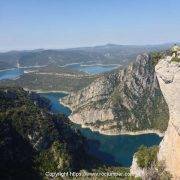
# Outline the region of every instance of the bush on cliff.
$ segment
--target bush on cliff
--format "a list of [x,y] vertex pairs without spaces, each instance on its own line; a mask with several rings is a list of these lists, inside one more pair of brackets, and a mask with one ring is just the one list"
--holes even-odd
[[151,55],[151,58],[153,66],[156,66],[159,61],[159,60],[163,58],[163,54],[159,52],[153,52],[149,55]]
[[170,60],[173,62],[180,62],[180,58],[176,57],[174,57]]
[[157,155],[159,148],[156,146],[150,147],[150,148],[143,146],[141,146],[138,151],[139,152],[136,152],[135,156],[137,159],[137,163],[139,167],[144,168],[149,168],[152,164],[156,164],[157,162]]

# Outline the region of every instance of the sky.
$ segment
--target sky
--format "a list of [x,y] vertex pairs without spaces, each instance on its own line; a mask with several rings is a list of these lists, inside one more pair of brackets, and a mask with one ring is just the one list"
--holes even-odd
[[135,44],[139,45],[148,44],[157,44],[173,42],[180,42],[180,0],[0,0],[0,51],[12,50],[33,49],[45,48],[46,49],[79,47],[101,45],[109,43],[116,44]]

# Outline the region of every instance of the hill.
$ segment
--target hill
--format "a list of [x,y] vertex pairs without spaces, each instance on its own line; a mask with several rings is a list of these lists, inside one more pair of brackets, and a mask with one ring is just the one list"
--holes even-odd
[[70,92],[79,90],[87,86],[92,82],[99,76],[97,75],[89,75],[85,73],[78,71],[76,71],[69,69],[52,65],[48,65],[50,66],[35,68],[31,68],[27,70],[24,71],[27,72],[19,77],[19,78],[11,80],[1,80],[0,87],[8,86],[15,87],[21,87],[32,90],[54,91],[63,91]]
[[[43,50],[43,49],[24,51],[12,51],[8,52],[0,53],[0,63],[7,63],[9,68],[15,67],[19,61],[20,66],[42,66],[52,64],[59,65],[63,65],[73,63],[82,63],[87,64],[91,63],[112,64],[121,64],[122,66],[126,65],[135,58],[138,54],[146,52],[149,52],[157,50],[164,50],[169,48],[172,44],[152,45],[146,46],[124,45],[120,45],[106,44],[108,45],[101,46],[89,47],[69,49],[51,50]],[[6,68],[8,67],[4,66],[2,67]]]
[[0,179],[41,179],[45,174],[45,172],[70,171],[78,171],[81,169],[87,169],[96,165],[96,161],[86,153],[86,139],[81,135],[79,131],[75,131],[71,126],[71,124],[67,118],[60,114],[54,115],[49,111],[50,103],[49,101],[41,97],[37,94],[27,92],[20,88],[11,88],[5,87],[0,89],[0,161]]

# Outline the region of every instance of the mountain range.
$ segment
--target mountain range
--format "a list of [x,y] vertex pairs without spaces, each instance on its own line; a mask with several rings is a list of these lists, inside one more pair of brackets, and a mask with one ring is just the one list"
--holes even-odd
[[30,50],[2,52],[0,54],[0,69],[16,67],[18,62],[20,66],[42,66],[52,64],[59,65],[63,65],[73,63],[79,63],[90,64],[94,63],[107,64],[121,64],[122,66],[126,65],[131,61],[139,54],[146,52],[166,50],[173,44],[148,45],[122,45],[108,44],[103,46],[87,47],[78,48],[64,49],[50,49],[46,50],[44,49]]

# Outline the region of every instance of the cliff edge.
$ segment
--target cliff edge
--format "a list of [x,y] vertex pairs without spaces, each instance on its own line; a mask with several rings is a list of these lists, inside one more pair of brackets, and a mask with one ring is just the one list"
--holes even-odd
[[172,57],[168,56],[167,57],[163,59],[157,64],[155,69],[160,86],[162,92],[165,98],[169,108],[170,117],[168,127],[164,137],[160,145],[160,151],[159,149],[158,159],[161,160],[165,161],[166,166],[168,171],[173,175],[174,179],[180,179],[180,63],[178,62],[173,62],[171,61]]
[[[180,93],[180,62],[174,62],[171,56],[166,56],[159,61],[155,68],[155,70],[159,83],[161,90],[166,101],[168,105],[169,111],[169,118],[168,127],[166,131],[163,139],[158,149],[157,158],[157,162],[152,163],[146,168],[139,167],[136,154],[134,155],[132,164],[131,169],[131,174],[137,177],[141,177],[144,180],[149,179],[153,179],[153,177],[161,177],[164,172],[164,176],[163,178],[167,179],[171,179],[170,176],[175,180],[180,180]],[[160,173],[158,166],[161,164],[164,170]],[[150,154],[147,152],[147,159],[149,158]],[[168,178],[168,173],[170,175]],[[141,156],[138,158],[142,158]]]

